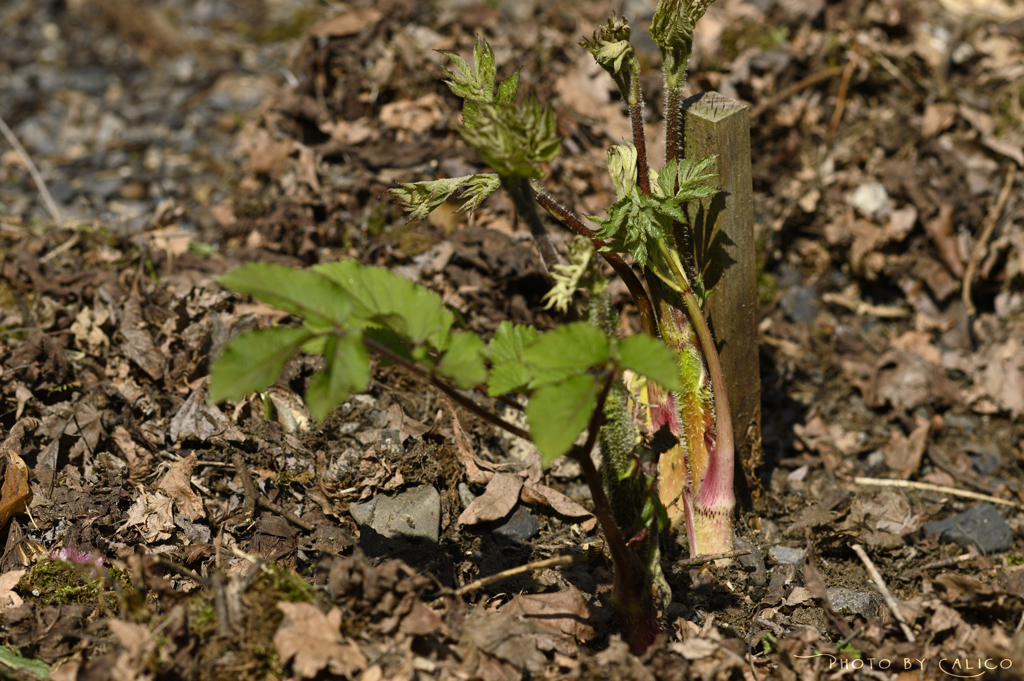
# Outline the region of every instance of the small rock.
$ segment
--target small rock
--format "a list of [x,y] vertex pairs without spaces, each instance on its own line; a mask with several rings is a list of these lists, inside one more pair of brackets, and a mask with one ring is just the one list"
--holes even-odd
[[868,218],[874,218],[882,214],[889,205],[889,196],[883,184],[876,182],[870,182],[858,186],[851,198],[851,205]]
[[468,486],[465,482],[460,482],[457,487],[458,493],[463,510],[474,501],[476,497],[470,490]]
[[518,544],[524,543],[538,534],[539,530],[539,526],[538,522],[529,512],[525,507],[519,506],[508,521],[493,530],[494,533],[511,541]]
[[797,571],[796,566],[791,564],[780,564],[773,567],[769,575],[769,591],[774,591],[789,584],[795,578]]
[[739,556],[737,560],[742,567],[750,574],[750,578],[753,583],[759,586],[766,584],[767,580],[767,573],[762,552],[756,545],[744,539],[737,537],[734,543],[735,549],[746,549],[751,551],[750,554]]
[[780,301],[780,305],[786,313],[795,323],[811,323],[817,318],[819,310],[817,294],[811,289],[801,286],[794,286],[783,295]]
[[806,559],[806,550],[778,545],[774,545],[769,550],[769,556],[778,564],[783,565],[785,564],[797,566],[801,565]]
[[59,204],[67,204],[75,197],[76,191],[68,181],[64,180],[58,180],[48,185],[52,198]]
[[1001,457],[999,452],[993,445],[985,445],[974,448],[964,448],[968,451],[973,466],[977,472],[983,475],[988,475],[1001,467],[1002,463]]
[[394,497],[377,496],[366,502],[350,505],[349,512],[358,524],[368,526],[387,539],[399,537],[423,540],[436,544],[439,539],[439,532],[441,509],[440,495],[432,486],[424,485],[404,492]]
[[965,548],[975,547],[984,554],[1007,550],[1012,546],[1012,532],[1006,521],[990,503],[982,503],[964,512],[942,520],[923,525],[924,532],[929,535],[940,535],[942,540],[954,542]]
[[838,587],[826,589],[826,593],[836,613],[843,616],[861,615],[866,618],[878,617],[883,602],[881,597],[873,592],[860,592],[845,588]]

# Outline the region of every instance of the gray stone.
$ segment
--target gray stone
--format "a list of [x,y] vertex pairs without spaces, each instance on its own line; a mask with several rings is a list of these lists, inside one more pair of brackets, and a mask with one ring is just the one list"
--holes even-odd
[[733,548],[751,550],[750,554],[739,556],[737,560],[741,566],[750,574],[750,578],[753,583],[760,586],[766,584],[767,580],[767,573],[762,552],[756,545],[742,538],[736,537]]
[[819,312],[818,297],[814,291],[806,287],[800,286],[794,286],[783,295],[780,301],[780,305],[786,313],[794,322],[803,323],[812,323],[817,317]]
[[855,615],[860,615],[866,618],[878,617],[884,600],[879,595],[873,592],[862,592],[840,587],[826,589],[826,593],[836,613],[843,616],[849,617]]
[[441,501],[439,493],[432,486],[424,485],[404,492],[393,497],[377,496],[365,502],[351,505],[349,511],[355,521],[360,525],[368,526],[386,538],[401,538],[423,540],[436,544],[439,539],[439,532],[441,509]]
[[774,591],[789,584],[795,578],[797,570],[796,566],[792,564],[778,564],[772,568],[769,574],[769,591]]
[[780,545],[776,545],[769,548],[769,556],[778,564],[786,564],[800,566],[806,559],[806,550],[797,548],[792,548]]
[[515,543],[525,543],[538,534],[539,530],[539,526],[538,522],[529,512],[525,507],[519,506],[508,521],[493,530],[496,535],[503,537]]
[[457,487],[457,489],[461,504],[463,509],[467,508],[475,499],[476,497],[465,482],[460,482]]
[[48,185],[52,198],[59,204],[66,204],[72,200],[76,194],[76,191],[68,181],[64,180],[58,180]]
[[927,535],[939,535],[943,541],[955,542],[965,548],[975,547],[984,554],[1007,550],[1012,546],[1012,531],[1006,521],[991,503],[982,503],[964,512],[945,519],[926,524],[922,529]]

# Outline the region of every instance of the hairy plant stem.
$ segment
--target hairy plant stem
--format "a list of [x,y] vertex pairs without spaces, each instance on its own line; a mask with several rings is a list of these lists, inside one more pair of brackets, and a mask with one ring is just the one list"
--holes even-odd
[[659,242],[659,255],[671,274],[667,276],[656,267],[651,270],[681,297],[703,351],[712,390],[715,409],[716,440],[716,453],[710,458],[704,479],[696,493],[693,503],[695,531],[690,539],[692,552],[713,553],[730,550],[732,546],[732,510],[734,506],[733,486],[734,466],[734,436],[732,428],[731,414],[721,361],[702,310],[690,285],[678,253],[663,242]]
[[573,447],[568,456],[579,463],[591,493],[596,515],[605,535],[614,564],[614,579],[612,593],[614,605],[621,619],[624,636],[635,654],[641,654],[663,630],[659,612],[650,606],[651,579],[635,552],[629,548],[620,530],[610,501],[605,490],[603,477],[594,464],[591,454],[605,419],[605,406],[615,378],[614,372],[608,372],[597,401],[597,406],[589,424],[588,438],[584,445]]
[[591,230],[570,210],[560,205],[537,184],[533,184],[532,189],[536,200],[545,210],[575,233],[590,240],[601,255],[625,284],[637,308],[643,330],[648,336],[657,337],[657,323],[650,297],[640,280],[619,254],[600,250],[605,246],[605,242],[595,237],[595,233]]
[[536,210],[536,206],[533,197],[534,193],[529,180],[525,178],[519,179],[511,179],[503,177],[500,182],[512,200],[517,214],[526,223],[535,242],[546,270],[552,273],[554,265],[561,264],[562,261],[553,243]]
[[496,414],[480,406],[422,366],[399,355],[383,345],[364,336],[363,343],[368,349],[407,369],[414,374],[426,379],[434,386],[461,406],[472,412],[481,418],[502,429],[525,440],[532,442],[531,434],[506,421]]
[[638,78],[635,85],[637,102],[629,105],[629,112],[634,146],[637,152],[637,186],[641,194],[649,196],[651,192],[649,176],[649,169],[646,146],[646,137],[643,124],[643,101],[640,95]]
[[666,163],[681,156],[682,144],[682,87],[678,85],[670,85],[666,77],[665,92],[665,149]]

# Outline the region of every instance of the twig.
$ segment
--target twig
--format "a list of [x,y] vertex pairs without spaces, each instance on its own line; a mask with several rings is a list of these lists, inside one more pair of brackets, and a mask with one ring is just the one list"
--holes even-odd
[[486,587],[503,580],[537,570],[555,567],[566,567],[585,561],[589,558],[587,553],[573,555],[559,556],[522,565],[477,580],[455,590],[454,595],[461,596]]
[[293,524],[307,531],[314,531],[315,527],[300,518],[294,514],[286,510],[278,504],[269,500],[266,496],[260,495],[257,500],[258,505],[281,516]]
[[251,475],[240,453],[236,451],[232,455],[232,463],[241,480],[244,492],[243,511],[246,520],[250,520],[254,517],[257,500],[259,495]]
[[751,121],[755,120],[767,110],[775,107],[799,92],[818,83],[829,79],[843,72],[844,67],[836,66],[810,75],[794,83],[767,99],[761,102],[752,108],[749,115]]
[[675,563],[675,567],[679,568],[683,568],[699,566],[721,559],[727,559],[751,554],[753,552],[749,549],[738,549],[717,554],[705,555],[700,555],[691,558],[680,560]]
[[830,146],[834,138],[835,133],[844,112],[847,95],[848,87],[854,71],[860,60],[859,54],[855,52],[852,57],[843,70],[842,77],[837,97],[837,104],[830,122],[826,137],[826,145]]
[[38,169],[25,149],[1,116],[0,117],[0,131],[21,158],[41,195],[46,208],[58,225],[62,225],[62,220],[59,210],[46,185]]
[[964,276],[962,284],[962,300],[968,317],[974,317],[977,312],[972,300],[971,293],[973,281],[976,271],[987,252],[987,245],[1010,194],[1016,176],[1017,168],[1016,164],[1011,163],[1005,177],[1003,186],[997,199],[986,216],[979,231]]
[[916,569],[915,572],[919,572],[946,567],[954,565],[979,556],[976,552],[969,552],[955,557],[947,558],[931,562]]
[[860,477],[854,477],[854,483],[862,485],[901,487],[938,492],[960,497],[974,499],[1017,508],[1023,508],[1018,503],[989,495],[959,489],[942,485],[913,481],[890,479],[883,479]]
[[865,566],[873,582],[880,592],[893,615],[898,621],[905,636],[910,643],[914,643],[916,639],[907,622],[898,604],[888,589],[881,575],[874,564],[861,545],[855,543],[852,548]]

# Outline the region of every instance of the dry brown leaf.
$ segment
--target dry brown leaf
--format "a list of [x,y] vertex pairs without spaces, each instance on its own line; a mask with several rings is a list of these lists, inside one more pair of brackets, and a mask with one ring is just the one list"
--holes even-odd
[[23,599],[13,590],[27,571],[23,570],[13,570],[0,575],[0,612],[6,609],[19,607],[23,603]]
[[261,137],[249,154],[248,170],[255,173],[277,174],[283,171],[287,166],[289,157],[293,150],[295,144],[294,140],[274,140],[268,137]]
[[576,588],[571,587],[565,590],[553,593],[518,595],[501,610],[522,617],[537,624],[541,628],[555,635],[569,637],[569,640],[560,640],[561,653],[571,655],[576,653],[576,642],[585,642],[592,639],[595,634],[594,628],[588,623],[591,613],[588,603]]
[[309,32],[309,37],[342,37],[359,33],[378,22],[383,16],[380,11],[370,8],[361,8],[344,11],[339,15],[323,21],[314,26]]
[[955,233],[953,217],[954,207],[950,204],[942,204],[939,208],[939,213],[933,218],[925,222],[925,231],[934,243],[941,259],[949,269],[951,273],[959,279],[963,279],[964,271],[964,266],[960,256]]
[[452,425],[458,452],[466,468],[468,482],[475,484],[483,484],[489,482],[494,473],[490,471],[484,471],[478,463],[478,459],[473,454],[453,406],[450,401],[445,398],[445,402],[452,415]]
[[438,95],[432,93],[413,100],[401,100],[389,103],[383,106],[380,113],[380,121],[389,128],[408,131],[414,133],[422,133],[432,128],[442,116],[442,101]]
[[22,440],[26,431],[35,430],[39,423],[34,419],[23,419],[14,425],[0,446],[0,475],[2,479],[0,490],[0,529],[5,527],[13,516],[25,511],[32,498],[32,493],[29,483],[28,468],[21,456]]
[[150,494],[142,490],[139,496],[129,509],[125,524],[119,528],[119,533],[136,526],[146,542],[160,541],[170,538],[175,526],[173,522],[172,500],[160,494]]
[[157,349],[154,344],[142,315],[141,306],[138,298],[132,297],[127,299],[122,309],[121,325],[119,331],[126,341],[122,346],[123,353],[141,368],[154,380],[160,380],[163,376],[164,368],[167,364],[167,359]]
[[957,110],[957,105],[949,102],[934,102],[926,106],[921,125],[921,133],[923,137],[930,137],[944,131],[950,127],[955,123]]
[[899,428],[895,428],[891,433],[889,442],[882,448],[887,467],[896,473],[899,478],[907,480],[918,470],[926,447],[930,430],[930,422],[926,419],[918,417],[916,426],[909,436],[905,436]]
[[158,489],[168,494],[182,515],[191,521],[205,516],[202,499],[191,488],[191,476],[198,459],[194,452],[186,457],[172,464],[157,486]]
[[308,603],[279,602],[276,607],[284,613],[285,618],[275,635],[273,641],[282,662],[292,661],[292,670],[298,678],[313,678],[322,670],[327,669],[332,675],[351,676],[366,666],[368,661],[358,647],[351,641],[339,642],[339,633],[342,615],[338,608],[332,608],[326,615],[313,605]]
[[[1024,345],[1016,338],[1011,336],[1005,343],[995,343],[988,348],[984,355],[985,369],[976,375],[975,385],[969,393],[969,399],[973,404],[976,411],[1007,411],[1016,419],[1024,414]],[[996,408],[986,410],[986,399]]]
[[375,130],[368,125],[368,119],[363,118],[355,121],[333,120],[319,121],[317,125],[324,133],[330,135],[332,139],[346,145],[358,145],[375,136]]
[[488,483],[484,494],[474,500],[463,512],[457,520],[457,526],[468,525],[497,520],[506,516],[513,509],[517,502],[523,486],[523,481],[519,476],[509,473],[495,473]]
[[571,518],[584,518],[592,516],[589,511],[563,494],[551,488],[541,484],[527,484],[522,491],[522,498],[525,503],[542,504],[548,505],[558,514]]

